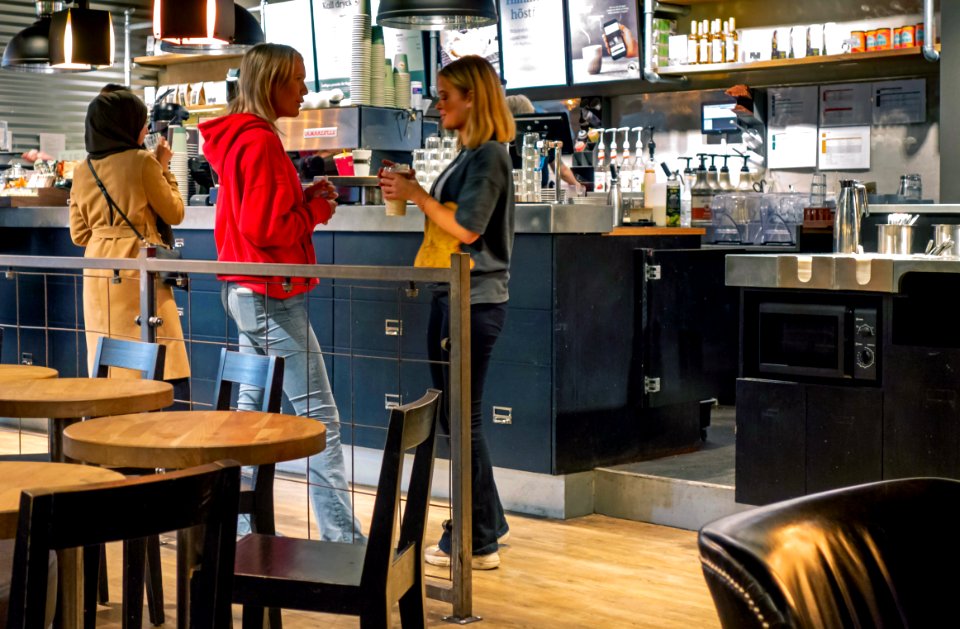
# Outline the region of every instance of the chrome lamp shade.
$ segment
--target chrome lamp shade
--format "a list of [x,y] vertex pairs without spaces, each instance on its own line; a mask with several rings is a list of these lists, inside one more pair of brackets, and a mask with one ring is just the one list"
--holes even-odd
[[496,24],[498,16],[495,0],[382,0],[379,7],[376,23],[382,26],[402,29],[423,30],[444,30],[474,28]]
[[115,37],[113,28],[112,17],[109,11],[80,8],[71,8],[53,14],[50,25],[49,38],[50,65],[57,70],[89,71],[113,65],[115,49]]
[[196,46],[189,44],[178,44],[167,41],[161,41],[160,46],[162,51],[176,53],[197,53],[210,55],[243,53],[249,48],[265,41],[265,37],[259,22],[249,11],[234,2],[234,16],[235,32],[231,41],[217,44],[209,44],[201,46]]
[[202,50],[211,47],[221,46],[230,42],[234,36],[235,26],[233,0],[154,0],[154,35],[156,39],[182,46],[190,46]]

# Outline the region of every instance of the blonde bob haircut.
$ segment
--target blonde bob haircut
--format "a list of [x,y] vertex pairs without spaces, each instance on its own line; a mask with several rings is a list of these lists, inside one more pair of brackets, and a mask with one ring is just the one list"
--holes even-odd
[[272,94],[278,85],[290,79],[295,73],[297,60],[302,61],[302,56],[292,47],[280,44],[264,43],[253,47],[245,53],[241,61],[238,94],[228,107],[228,113],[248,113],[256,115],[273,124],[277,118],[272,101]]
[[441,69],[438,74],[467,97],[472,97],[472,106],[468,109],[466,122],[459,135],[461,144],[466,147],[473,149],[492,139],[501,143],[511,142],[515,136],[516,127],[512,114],[508,108],[498,75],[490,63],[480,56],[471,55],[462,57]]

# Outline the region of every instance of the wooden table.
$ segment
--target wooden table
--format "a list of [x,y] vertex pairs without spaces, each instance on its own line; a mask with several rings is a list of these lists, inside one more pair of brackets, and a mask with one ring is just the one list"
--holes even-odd
[[[261,465],[302,458],[322,451],[325,446],[325,429],[322,422],[302,417],[253,411],[212,411],[174,411],[132,414],[94,419],[66,427],[63,436],[64,453],[73,459],[110,466],[171,469],[195,466],[223,459],[232,459],[243,465]],[[178,531],[177,625],[184,629],[188,618],[189,596],[189,571],[197,564],[196,530]]]
[[0,367],[0,383],[15,382],[23,380],[56,378],[59,374],[55,369],[40,366],[13,364],[2,364]]
[[[44,488],[65,488],[106,482],[121,481],[125,478],[122,474],[104,468],[60,463],[26,462],[0,462],[0,538],[7,539],[15,537],[18,523],[21,492],[25,489]],[[58,553],[58,568],[60,588],[60,609],[63,628],[79,628],[82,623],[82,549],[70,549]]]
[[173,387],[169,383],[151,380],[99,378],[56,378],[10,382],[0,382],[0,416],[17,417],[48,418],[48,441],[52,461],[63,461],[62,435],[63,429],[85,417],[100,417],[114,414],[157,410],[173,404]]

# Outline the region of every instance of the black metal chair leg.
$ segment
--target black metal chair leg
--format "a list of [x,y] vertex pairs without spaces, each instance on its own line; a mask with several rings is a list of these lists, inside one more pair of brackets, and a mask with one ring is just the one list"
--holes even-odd
[[103,545],[84,547],[83,551],[84,567],[83,602],[83,625],[85,629],[94,629],[96,622],[98,584],[97,575],[103,572],[101,549],[102,551]]
[[146,541],[143,537],[139,539],[127,540],[123,541],[124,555],[123,580],[124,586],[122,595],[123,605],[123,628],[141,628],[145,571]]
[[149,620],[153,626],[159,626],[165,623],[164,601],[162,579],[159,536],[152,536],[147,538],[146,551],[146,573],[145,577]]
[[97,599],[100,604],[105,605],[109,602],[109,591],[106,552],[106,545],[100,545],[99,549],[99,561],[98,582]]

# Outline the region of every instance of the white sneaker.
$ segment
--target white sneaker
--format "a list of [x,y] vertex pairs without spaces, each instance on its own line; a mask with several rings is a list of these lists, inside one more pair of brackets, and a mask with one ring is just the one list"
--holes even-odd
[[[474,555],[472,559],[472,568],[475,570],[490,570],[498,568],[500,564],[499,552],[495,551],[485,555]],[[439,548],[436,544],[425,549],[424,556],[426,563],[436,566],[443,567],[450,567],[450,556]]]

